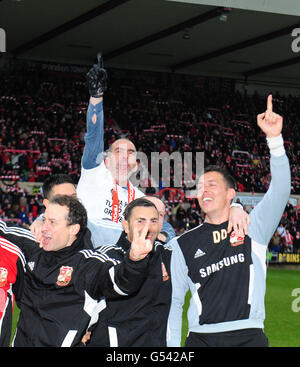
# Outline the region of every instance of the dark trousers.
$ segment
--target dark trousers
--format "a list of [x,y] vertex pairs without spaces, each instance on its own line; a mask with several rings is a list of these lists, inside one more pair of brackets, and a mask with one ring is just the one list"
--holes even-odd
[[226,332],[214,333],[200,333],[190,332],[186,340],[186,347],[268,347],[268,340],[262,329],[252,329],[245,329]]

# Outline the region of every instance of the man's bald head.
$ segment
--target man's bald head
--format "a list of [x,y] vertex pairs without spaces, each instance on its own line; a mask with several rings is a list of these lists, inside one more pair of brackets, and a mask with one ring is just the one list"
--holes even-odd
[[159,228],[160,232],[163,226],[163,222],[166,212],[166,207],[163,201],[159,198],[155,196],[145,196],[145,198],[153,203],[156,207],[158,211],[159,215]]
[[125,138],[121,138],[112,143],[108,151],[108,155],[105,161],[107,167],[113,176],[121,186],[126,185],[128,178],[135,172],[137,168],[136,155],[136,149],[134,144],[130,140]]

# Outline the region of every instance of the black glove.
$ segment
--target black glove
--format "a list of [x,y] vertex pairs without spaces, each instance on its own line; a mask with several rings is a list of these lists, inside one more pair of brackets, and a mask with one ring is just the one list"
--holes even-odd
[[104,68],[102,54],[98,53],[97,57],[98,61],[98,63],[93,65],[93,66],[86,75],[87,82],[89,90],[90,96],[98,98],[99,97],[106,91],[107,87],[107,81],[108,79],[106,70]]

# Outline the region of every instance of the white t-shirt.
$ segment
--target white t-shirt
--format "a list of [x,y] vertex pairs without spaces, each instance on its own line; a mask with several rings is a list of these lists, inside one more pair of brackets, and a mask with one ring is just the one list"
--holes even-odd
[[[85,169],[81,166],[81,176],[77,188],[77,193],[78,197],[87,210],[89,220],[95,222],[102,220],[112,220],[112,196],[114,185],[114,180],[110,172],[106,167],[103,160],[100,165],[91,169]],[[123,219],[123,214],[128,202],[128,189],[117,185],[119,204],[119,223],[121,223]],[[146,195],[134,186],[135,194],[135,199]]]

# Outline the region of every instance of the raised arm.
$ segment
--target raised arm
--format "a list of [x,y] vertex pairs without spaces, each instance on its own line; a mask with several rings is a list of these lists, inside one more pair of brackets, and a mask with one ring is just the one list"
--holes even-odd
[[256,241],[261,244],[267,245],[277,227],[289,197],[291,185],[291,178],[289,162],[285,152],[283,139],[281,134],[283,123],[283,118],[279,115],[273,112],[272,101],[272,97],[270,94],[267,101],[267,109],[264,113],[257,115],[257,124],[266,135],[267,143],[269,147],[271,156],[270,160],[271,180],[269,188],[262,200],[252,211],[250,215],[251,219],[251,224],[249,228],[249,235]]
[[99,165],[103,161],[104,141],[104,125],[103,102],[103,94],[107,87],[107,73],[103,66],[103,61],[101,53],[98,53],[98,63],[93,65],[86,77],[89,88],[90,98],[89,105],[86,118],[87,122],[87,130],[84,138],[85,142],[85,147],[82,159],[82,165],[84,169],[92,169]]

